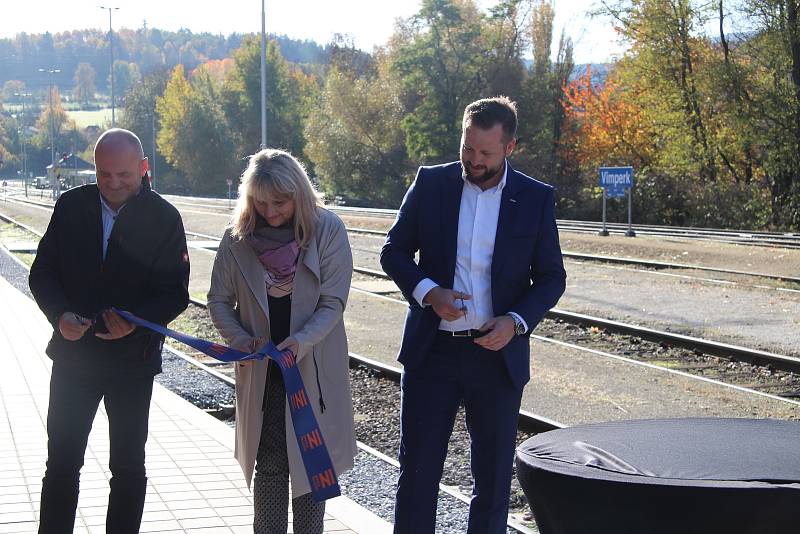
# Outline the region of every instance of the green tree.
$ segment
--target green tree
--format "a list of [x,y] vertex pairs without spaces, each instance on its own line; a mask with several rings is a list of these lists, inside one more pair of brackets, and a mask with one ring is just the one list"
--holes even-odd
[[74,74],[75,87],[73,91],[74,98],[80,103],[85,104],[94,100],[96,91],[95,82],[96,73],[94,69],[88,62],[80,62]]
[[744,105],[739,108],[746,112],[745,121],[752,129],[754,159],[759,163],[770,191],[771,223],[778,228],[800,229],[800,20],[800,0],[746,0],[744,4],[744,13],[753,30],[753,37],[729,53],[729,62],[734,64],[733,72],[747,75],[748,84],[737,93]]
[[559,194],[563,194],[575,182],[569,176],[565,181],[563,176],[565,164],[559,157],[562,124],[564,120],[562,104],[564,89],[574,69],[571,40],[562,33],[557,45],[556,61],[552,60],[553,38],[553,25],[555,10],[551,0],[532,0],[529,5],[530,15],[527,28],[533,61],[524,81],[519,101],[519,142],[515,159],[529,172],[559,186]]
[[159,131],[161,127],[156,109],[157,98],[163,95],[169,78],[169,72],[165,70],[148,75],[143,79],[142,83],[134,85],[126,95],[124,111],[118,125],[135,133],[141,139],[146,153],[150,159],[151,170],[157,189],[166,192],[179,192],[180,188],[185,186],[185,181],[183,177],[177,174],[157,147],[153,147],[153,133]]
[[[299,69],[288,64],[281,55],[276,43],[270,39],[267,44],[266,65],[267,91],[267,146],[283,148],[304,160],[305,139],[303,133],[307,115],[317,91],[316,83]],[[234,53],[234,65],[227,75],[221,91],[222,105],[233,135],[236,157],[244,163],[244,158],[259,150],[261,139],[260,42],[254,38],[247,38]]]
[[234,149],[231,133],[221,107],[219,91],[210,76],[201,70],[190,82],[185,78],[183,66],[179,65],[174,70],[168,82],[163,95],[156,98],[156,108],[161,126],[157,136],[158,147],[169,163],[182,172],[189,187],[188,193],[196,195],[211,195],[220,194],[226,190],[226,179],[231,178],[238,172],[233,159]]
[[401,83],[392,72],[384,54],[378,53],[376,63],[375,75],[358,77],[355,71],[344,71],[335,66],[330,70],[317,107],[311,115],[306,128],[306,151],[315,168],[321,189],[330,197],[342,196],[364,205],[380,207],[397,207],[413,174],[405,150],[404,134],[401,125],[404,112],[400,99]]
[[461,119],[465,105],[480,96],[486,86],[487,63],[484,59],[487,47],[481,31],[485,18],[472,0],[423,0],[420,11],[402,24],[393,38],[394,67],[404,82],[406,93],[404,100],[408,113],[402,123],[405,134],[407,150],[412,159],[424,161],[443,161],[451,158],[457,150],[461,132]]
[[[114,60],[114,83],[115,101],[124,103],[124,99],[126,94],[132,86],[141,80],[141,75],[138,66],[134,63],[129,62],[122,60]],[[110,75],[109,77],[109,85],[110,83]]]
[[25,91],[26,86],[24,82],[20,80],[7,80],[3,85],[2,91],[0,94],[0,100],[8,102],[14,102],[21,101],[19,97],[15,96],[15,93],[21,93]]

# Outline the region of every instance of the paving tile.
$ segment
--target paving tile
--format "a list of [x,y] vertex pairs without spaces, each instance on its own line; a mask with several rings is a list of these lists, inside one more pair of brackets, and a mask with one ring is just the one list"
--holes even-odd
[[140,528],[140,533],[149,532],[160,532],[166,530],[173,530],[182,528],[180,524],[174,519],[169,519],[171,520],[167,520],[142,522]]
[[209,507],[201,508],[192,508],[177,510],[173,510],[172,513],[176,519],[181,521],[191,519],[214,517],[220,517],[216,509]]
[[231,526],[245,526],[253,524],[253,518],[252,513],[249,515],[245,515],[222,517],[226,525]]
[[0,523],[0,534],[35,534],[38,530],[38,525],[34,522],[28,522],[26,523]]
[[186,500],[167,501],[165,504],[169,510],[179,510],[197,508],[209,508],[210,504],[206,500],[202,499],[190,499]]
[[201,518],[192,518],[180,520],[180,524],[184,529],[193,528],[220,527],[224,527],[226,526],[223,520],[217,516],[211,516],[213,517]]

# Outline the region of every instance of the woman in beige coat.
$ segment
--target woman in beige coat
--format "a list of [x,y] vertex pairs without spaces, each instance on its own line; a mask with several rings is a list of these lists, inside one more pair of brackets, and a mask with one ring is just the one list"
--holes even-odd
[[[301,164],[288,153],[267,148],[252,156],[244,173],[231,226],[226,230],[215,258],[207,304],[213,322],[230,346],[251,353],[271,339],[280,350],[291,349],[297,357],[298,366],[337,476],[352,467],[356,450],[346,337],[343,320],[352,274],[352,258],[346,231],[340,219],[323,208]],[[254,471],[254,532],[259,533],[285,533],[287,529],[288,482],[291,478],[294,533],[317,534],[323,531],[324,502],[314,504],[292,425],[280,370],[275,363],[265,360],[236,364],[236,455],[249,486]]]

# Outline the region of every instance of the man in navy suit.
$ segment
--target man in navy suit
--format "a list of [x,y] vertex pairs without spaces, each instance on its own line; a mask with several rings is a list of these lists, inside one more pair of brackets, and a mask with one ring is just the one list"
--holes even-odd
[[493,534],[505,532],[517,423],[523,387],[529,380],[529,335],[547,311],[555,305],[565,289],[566,279],[555,221],[553,188],[512,169],[506,160],[516,146],[516,105],[504,96],[476,101],[465,108],[459,162],[421,168],[407,193],[381,253],[381,264],[410,302],[398,360],[403,364],[401,418],[400,475],[396,497],[395,534],[425,534],[434,532],[438,490],[449,440],[459,405],[463,403],[471,442],[471,466],[474,482],[467,533]]

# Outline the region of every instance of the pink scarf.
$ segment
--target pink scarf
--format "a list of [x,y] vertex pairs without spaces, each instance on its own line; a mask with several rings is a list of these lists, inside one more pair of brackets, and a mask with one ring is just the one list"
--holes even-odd
[[294,280],[300,248],[295,239],[293,228],[273,228],[266,225],[258,225],[253,234],[247,237],[246,241],[253,250],[264,268],[264,277],[268,295],[275,297],[283,297],[292,293]]

